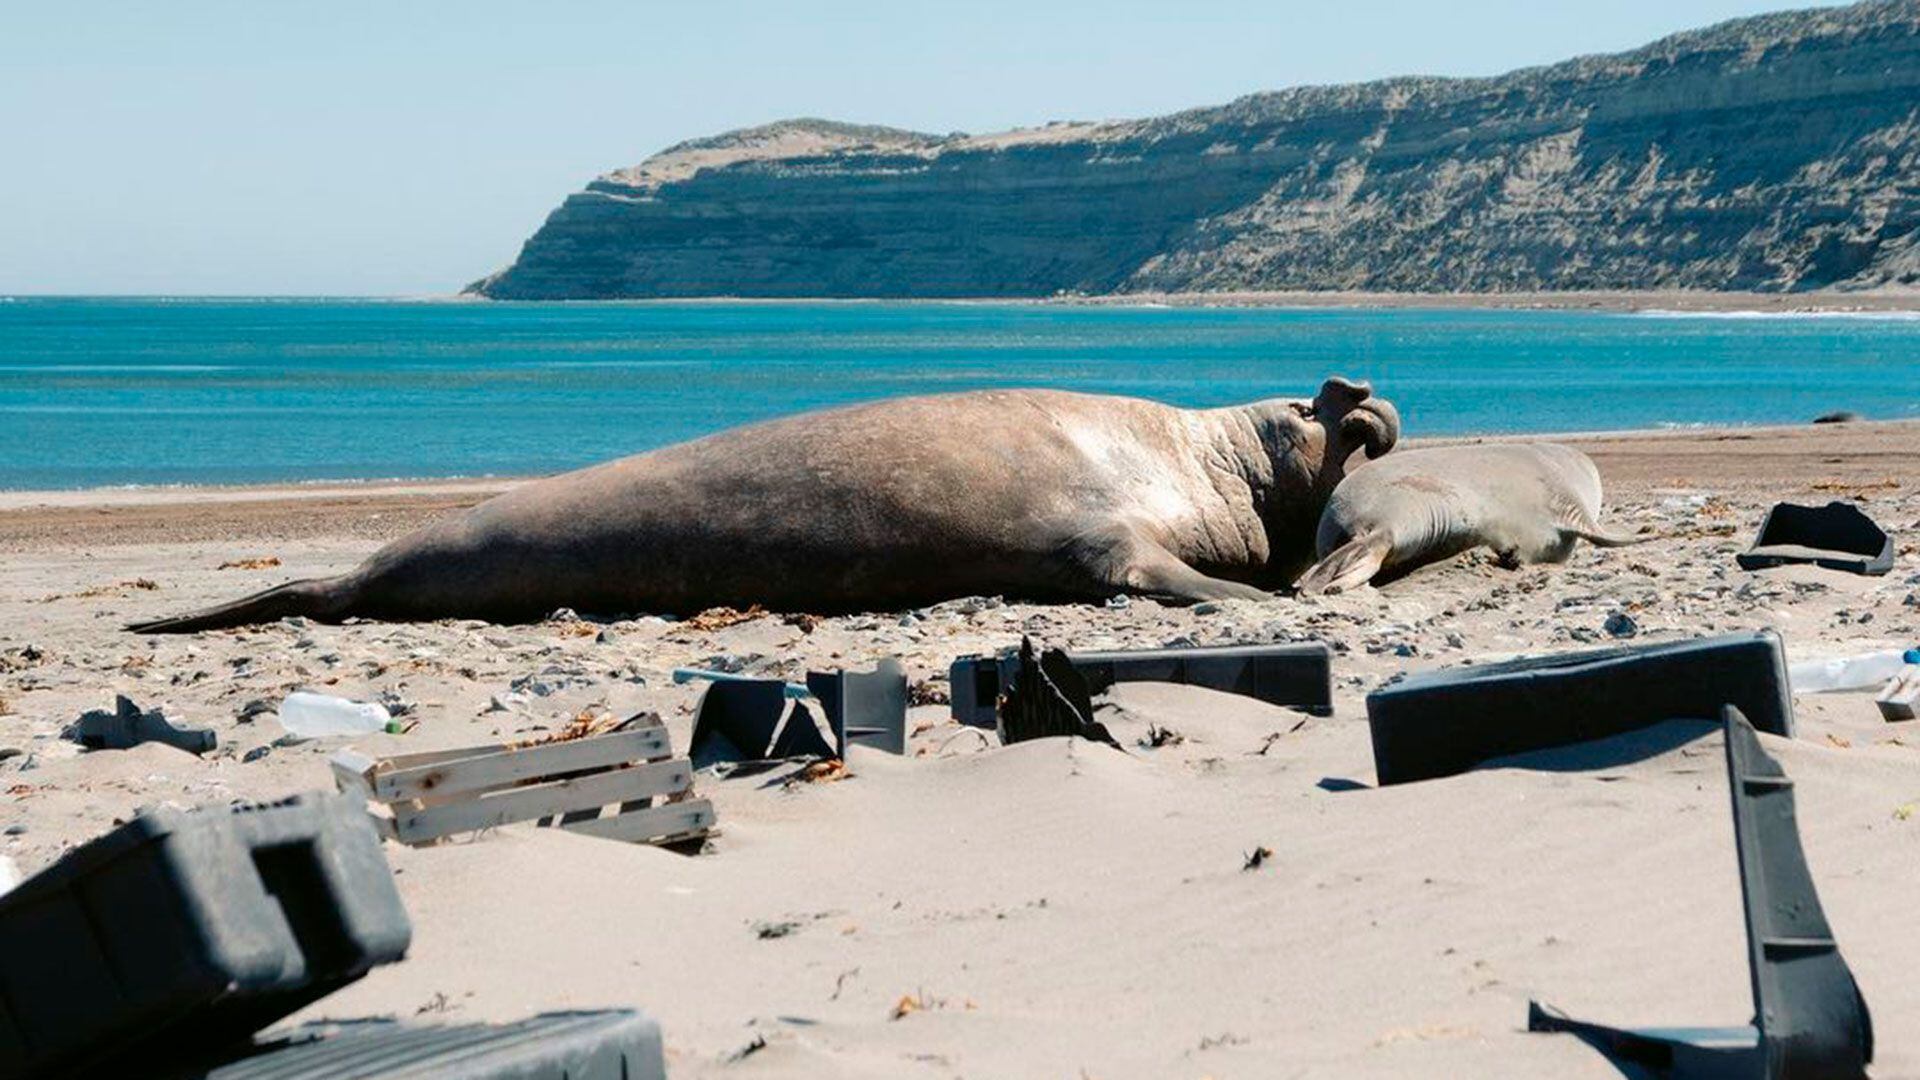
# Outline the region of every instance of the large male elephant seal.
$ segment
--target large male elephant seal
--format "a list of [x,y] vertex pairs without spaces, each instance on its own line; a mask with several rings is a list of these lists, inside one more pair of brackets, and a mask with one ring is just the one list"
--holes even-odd
[[1186,410],[1138,399],[1041,390],[996,390],[880,401],[752,425],[524,485],[395,541],[343,576],[295,582],[198,613],[136,625],[138,631],[181,632],[301,616],[322,620],[533,619],[562,606],[593,612],[690,612],[722,604],[820,612],[900,608],[971,594],[1006,594],[1035,599],[1096,599],[1127,592],[1180,600],[1263,596],[1260,586],[1281,586],[1311,559],[1314,524],[1355,450],[1378,457],[1399,437],[1397,412],[1363,385],[1334,378],[1311,401],[1277,399],[1212,410]]
[[1603,532],[1597,523],[1602,501],[1602,482],[1592,460],[1575,449],[1555,444],[1470,445],[1403,450],[1382,461],[1357,469],[1339,483],[1320,520],[1316,541],[1320,560],[1296,583],[1303,594],[1334,592],[1364,584],[1382,572],[1407,571],[1483,546],[1492,547],[1504,565],[1566,561],[1580,538],[1602,546],[1621,546],[1639,541]]

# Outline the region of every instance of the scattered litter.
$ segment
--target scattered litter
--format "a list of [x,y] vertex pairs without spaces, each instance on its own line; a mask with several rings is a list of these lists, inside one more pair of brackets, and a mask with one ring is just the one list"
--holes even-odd
[[525,1080],[536,1077],[575,1080],[666,1080],[663,1040],[657,1022],[632,1010],[548,1012],[510,1023],[451,1025],[374,1020],[334,1023],[318,1022],[295,1029],[273,1047],[209,1070],[197,1070],[167,1080],[283,1080],[353,1080],[371,1075],[402,1075],[427,1080]]
[[722,762],[759,762],[803,758],[833,758],[840,755],[834,746],[821,734],[810,709],[798,698],[805,695],[804,688],[778,680],[733,677],[714,679],[701,698],[689,746],[689,754],[699,768]]
[[[723,761],[771,761],[805,757],[841,758],[852,744],[869,745],[889,753],[905,754],[907,682],[898,659],[884,658],[869,672],[808,672],[805,685],[770,679],[759,679],[706,669],[680,668],[672,672],[676,684],[703,678],[711,683],[701,699],[690,747],[691,755],[701,767]],[[812,696],[820,706],[829,727],[824,738],[804,698]]]
[[1263,845],[1257,847],[1246,856],[1242,871],[1250,871],[1258,869],[1274,857],[1274,852],[1269,848]]
[[491,745],[373,759],[350,749],[341,751],[330,760],[337,786],[375,804],[374,821],[384,837],[419,846],[447,836],[532,820],[589,835],[632,842],[673,845],[705,836],[714,826],[712,803],[692,797],[692,765],[686,757],[673,758],[667,729],[650,713],[615,732],[527,746]]
[[10,1037],[0,1041],[0,1075],[154,1075],[156,1063],[233,1043],[405,953],[412,931],[367,817],[351,801],[313,793],[274,804],[155,809],[75,849],[0,899],[0,1001],[4,1001]]
[[873,672],[809,672],[805,682],[824,711],[839,758],[844,757],[849,746],[856,743],[901,756],[906,750],[907,683],[901,663],[893,657],[878,661]]
[[1795,563],[1810,563],[1830,569],[1866,575],[1884,575],[1892,569],[1894,558],[1893,539],[1860,509],[1849,503],[1834,501],[1821,508],[1781,502],[1769,511],[1751,548],[1735,558],[1742,569],[1755,570]]
[[217,743],[216,734],[210,729],[175,727],[161,709],[143,710],[125,695],[117,695],[114,711],[94,710],[83,714],[67,731],[66,736],[91,750],[123,750],[148,742],[159,742],[193,754],[202,754],[213,750]]
[[1101,742],[1122,749],[1112,734],[1092,717],[1093,709],[1087,685],[1065,652],[1049,648],[1036,660],[1031,640],[1023,636],[1012,682],[999,701],[998,730],[1002,743],[1008,745],[1037,738],[1073,736]]
[[1528,1031],[1573,1033],[1613,1058],[1629,1060],[1675,1078],[1861,1077],[1874,1056],[1870,1014],[1822,911],[1795,822],[1793,782],[1762,747],[1752,727],[1736,707],[1727,706],[1721,715],[1746,931],[1755,1019],[1745,1027],[1620,1029],[1572,1019],[1536,1001],[1529,1002]]
[[1420,672],[1366,696],[1377,776],[1381,785],[1436,778],[1463,772],[1491,759],[1608,737],[1673,719],[1710,719],[1726,704],[1738,705],[1763,732],[1792,736],[1792,706],[1781,640],[1770,630],[1651,645],[1631,645]]
[[355,702],[346,699],[304,691],[298,691],[288,695],[278,710],[279,722],[289,733],[299,738],[308,739],[373,733],[387,730],[393,719],[386,709],[379,704]]
[[1885,720],[1891,722],[1915,719],[1920,706],[1920,648],[1906,651],[1903,657],[1904,663],[1900,671],[1890,678],[1875,702]]
[[1636,621],[1629,615],[1624,612],[1614,612],[1607,617],[1603,625],[1605,632],[1614,638],[1628,638],[1638,635],[1639,627]]
[[[1100,693],[1116,683],[1152,681],[1191,685],[1250,697],[1273,705],[1298,708],[1320,715],[1329,715],[1332,707],[1331,649],[1322,642],[1279,645],[1176,647],[1148,650],[1090,651],[1063,654],[1086,682],[1090,693]],[[994,726],[997,702],[1018,663],[1014,649],[991,656],[964,656],[953,662],[949,674],[951,715],[957,722],[980,727]]]
[[1800,662],[1791,665],[1788,670],[1792,691],[1797,694],[1872,690],[1884,686],[1889,680],[1898,676],[1907,662],[1906,653],[1901,650],[1883,650],[1869,653]]

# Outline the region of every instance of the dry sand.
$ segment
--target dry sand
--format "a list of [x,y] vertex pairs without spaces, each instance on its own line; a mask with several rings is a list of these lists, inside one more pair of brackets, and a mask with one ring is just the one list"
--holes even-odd
[[[185,637],[128,636],[119,624],[354,565],[380,539],[505,486],[498,483],[0,496],[0,746],[22,752],[0,763],[2,850],[29,872],[147,803],[276,797],[326,785],[335,739],[287,746],[272,712],[239,721],[249,701],[275,703],[294,687],[407,703],[414,731],[359,741],[371,753],[455,746],[552,730],[587,706],[658,710],[683,748],[698,690],[670,683],[673,666],[716,662],[783,677],[895,655],[936,692],[951,658],[1018,640],[1095,647],[1320,639],[1336,648],[1336,714],[1319,719],[1189,687],[1123,686],[1101,713],[1130,751],[1056,739],[1002,749],[922,705],[907,758],[855,749],[849,779],[824,784],[700,774],[725,831],[698,857],[521,827],[391,857],[416,930],[412,956],[317,1004],[306,1015],[506,1019],[545,1009],[632,1005],[662,1021],[675,1076],[1619,1076],[1573,1037],[1525,1034],[1526,999],[1539,996],[1583,1017],[1630,1023],[1741,1023],[1749,1017],[1738,893],[1719,736],[1676,725],[1620,741],[1602,767],[1573,770],[1567,751],[1433,782],[1374,790],[1363,694],[1400,672],[1610,640],[1605,623],[1624,613],[1647,642],[1743,628],[1778,628],[1795,660],[1920,642],[1920,424],[1873,425],[1583,438],[1609,482],[1610,525],[1671,534],[1631,550],[1580,550],[1569,565],[1505,571],[1474,555],[1374,590],[1309,602],[1039,607],[979,599],[800,626],[771,616],[712,631],[647,617],[599,623],[274,626]],[[1876,1017],[1879,1076],[1920,1076],[1920,726],[1883,723],[1865,694],[1802,696],[1796,740],[1763,739],[1798,783],[1802,836],[1830,918]],[[1860,497],[1902,549],[1894,574],[1876,580],[1805,568],[1746,574],[1732,564],[1771,501]],[[203,760],[159,746],[83,755],[59,730],[118,691],[218,731],[222,746]],[[1152,724],[1185,737],[1158,749],[1137,745]],[[1274,856],[1248,871],[1246,855],[1264,845]],[[280,565],[221,569],[250,557]]]

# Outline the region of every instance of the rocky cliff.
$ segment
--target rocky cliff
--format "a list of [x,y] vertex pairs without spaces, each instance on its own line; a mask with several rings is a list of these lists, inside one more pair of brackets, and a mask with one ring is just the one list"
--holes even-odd
[[1140,121],[1058,125],[987,136],[930,134],[800,119],[677,145],[638,166],[604,175],[556,209],[510,267],[470,286],[468,291],[504,299],[726,296],[785,297],[1029,297],[1065,292],[1260,290],[1500,291],[1610,289],[1802,290],[1920,284],[1920,0],[1761,15],[1674,36],[1630,53],[1583,58],[1488,79],[1411,78],[1258,94],[1225,105]]

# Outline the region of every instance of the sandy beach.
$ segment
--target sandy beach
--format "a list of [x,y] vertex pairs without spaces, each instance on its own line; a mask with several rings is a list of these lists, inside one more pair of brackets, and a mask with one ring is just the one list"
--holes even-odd
[[[782,678],[899,655],[924,700],[939,700],[950,660],[1019,641],[1090,648],[1319,640],[1335,648],[1336,710],[1323,719],[1189,687],[1125,685],[1099,715],[1129,749],[1052,739],[1003,748],[930,703],[912,709],[906,758],[855,748],[844,780],[697,775],[722,830],[697,857],[519,826],[421,850],[387,847],[415,929],[411,956],[316,1004],[300,1018],[384,1015],[463,1022],[580,1007],[639,1006],[661,1021],[675,1076],[1090,1077],[1619,1076],[1606,1060],[1572,1037],[1526,1034],[1526,1002],[1537,996],[1581,1017],[1628,1024],[1739,1024],[1751,1012],[1720,736],[1679,723],[1615,741],[1602,768],[1572,769],[1563,751],[1510,761],[1450,779],[1376,789],[1363,698],[1397,674],[1527,653],[1772,627],[1795,660],[1920,644],[1920,421],[1585,436],[1567,439],[1593,455],[1608,485],[1608,526],[1660,537],[1631,549],[1580,549],[1569,564],[1507,571],[1474,554],[1385,586],[1317,600],[1045,607],[972,597],[919,610],[811,620],[778,613],[715,629],[649,616],[502,626],[473,623],[315,625],[302,620],[177,638],[128,635],[120,625],[351,567],[383,540],[510,486],[508,480],[0,494],[0,850],[28,874],[148,803],[267,799],[332,786],[325,762],[343,740],[288,741],[271,708],[296,687],[395,705],[412,730],[353,742],[373,755],[524,738],[556,730],[583,710],[658,711],[684,749],[699,688],[672,684],[673,667],[699,664]],[[1797,783],[1801,835],[1830,920],[1875,1017],[1877,1076],[1919,1076],[1920,725],[1884,723],[1865,693],[1799,696],[1797,738],[1763,740]],[[1855,499],[1897,539],[1896,570],[1877,579],[1803,567],[1748,574],[1733,564],[1773,502]],[[200,758],[161,746],[85,754],[60,731],[118,693],[218,733],[220,748]],[[1179,738],[1144,746],[1154,725]]]

